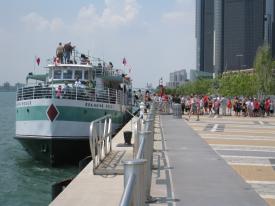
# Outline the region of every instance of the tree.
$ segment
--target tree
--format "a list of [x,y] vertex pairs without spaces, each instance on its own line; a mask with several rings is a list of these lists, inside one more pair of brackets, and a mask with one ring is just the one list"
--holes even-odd
[[257,85],[255,84],[256,80],[256,75],[253,73],[235,72],[237,73],[231,73],[223,75],[219,80],[221,85],[219,91],[223,96],[253,96],[257,94]]
[[274,64],[272,60],[272,57],[271,52],[269,46],[265,44],[266,45],[264,45],[258,49],[255,60],[254,65],[256,74],[258,90],[259,90],[259,94],[262,95],[270,94],[271,90],[272,82],[272,69],[274,68]]

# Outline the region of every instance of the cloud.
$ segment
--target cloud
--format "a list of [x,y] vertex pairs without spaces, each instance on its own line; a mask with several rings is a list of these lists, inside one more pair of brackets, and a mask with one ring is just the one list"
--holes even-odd
[[86,6],[81,8],[77,16],[76,21],[74,25],[74,29],[78,31],[93,31],[98,28],[117,28],[129,24],[135,20],[137,16],[139,11],[139,7],[136,0],[124,0],[120,1],[116,0],[117,1],[111,0],[105,0],[105,7],[102,12],[97,11],[97,10],[93,4]]
[[193,12],[190,12],[174,11],[172,12],[168,12],[163,14],[161,19],[162,23],[174,24],[179,25],[177,24],[193,25],[195,20],[195,17]]
[[174,11],[176,12],[171,12],[163,14],[162,19],[163,22],[180,21],[182,21],[184,19],[185,15],[183,12]]
[[48,20],[45,18],[34,12],[32,12],[22,17],[21,20],[26,27],[27,29],[31,30],[42,31],[49,30],[54,32],[58,31],[62,29],[64,25],[63,21],[59,18],[53,18],[52,20]]
[[167,12],[163,14],[161,18],[161,22],[163,23],[175,25],[181,24],[182,25],[186,25],[190,26],[195,24],[195,1],[193,0],[176,0],[177,5],[177,9],[176,10]]

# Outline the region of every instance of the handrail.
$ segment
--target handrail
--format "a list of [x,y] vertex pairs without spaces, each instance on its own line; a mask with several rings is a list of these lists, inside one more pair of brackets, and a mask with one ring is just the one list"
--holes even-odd
[[133,119],[132,117],[133,122],[132,120],[132,125],[135,125],[130,127],[133,129],[134,144],[133,147],[133,158],[135,158],[135,157],[138,152],[141,139],[140,140],[138,132],[141,131],[142,127],[141,129],[142,123],[141,125],[142,120],[142,116],[140,114],[138,118],[136,118],[136,115]]
[[145,141],[144,136],[141,136],[141,139],[138,151],[136,156],[135,159],[141,159],[144,152],[143,153],[144,149]]
[[[121,199],[120,206],[132,205],[135,206],[141,206],[145,205],[145,200],[150,201],[151,199],[150,192],[152,173],[152,161],[153,149],[154,127],[154,120],[156,112],[156,106],[157,106],[155,102],[153,102],[149,113],[145,121],[145,125],[142,130],[141,127],[138,128],[138,124],[141,120],[141,117],[137,121],[137,141],[135,141],[134,148],[137,148],[136,155],[134,156],[134,160],[124,163],[124,186],[125,186],[123,195]],[[143,166],[137,167],[137,162],[143,162],[145,167],[143,171],[141,168]],[[136,173],[137,178],[136,182],[133,182],[130,177]],[[126,169],[130,167],[130,170]]]
[[93,172],[95,173],[96,168],[98,167],[103,160],[112,150],[112,122],[111,115],[109,114],[105,116],[97,119],[91,122],[90,127],[90,133],[89,140],[93,163]]
[[120,202],[120,206],[129,206],[131,204],[132,196],[134,192],[135,186],[135,182],[136,176],[133,174],[131,174],[126,184],[122,197]]

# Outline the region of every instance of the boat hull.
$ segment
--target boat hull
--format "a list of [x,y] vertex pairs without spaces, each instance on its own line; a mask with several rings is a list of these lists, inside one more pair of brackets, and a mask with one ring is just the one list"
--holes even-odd
[[73,139],[64,137],[62,138],[51,138],[18,136],[14,138],[16,138],[23,146],[30,155],[35,159],[43,162],[48,164],[52,166],[57,166],[65,164],[77,164],[82,159],[91,155],[90,151],[89,142],[88,138],[84,139]]
[[90,123],[95,120],[107,114],[111,114],[112,118],[112,133],[114,134],[127,122],[130,117],[128,113],[122,110],[121,105],[94,102],[53,99],[35,99],[31,100],[17,101],[16,112],[16,137],[28,152],[35,159],[40,160],[54,166],[70,163],[76,164],[79,161],[87,156],[90,156],[89,135]]

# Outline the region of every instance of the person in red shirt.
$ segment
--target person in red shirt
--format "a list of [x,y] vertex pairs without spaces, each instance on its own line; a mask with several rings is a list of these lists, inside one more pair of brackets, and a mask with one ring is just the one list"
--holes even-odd
[[268,117],[270,114],[270,102],[271,104],[269,96],[265,101],[265,112]]
[[232,99],[228,98],[227,103],[227,112],[231,117],[232,104],[231,100]]
[[259,111],[260,105],[259,101],[255,98],[253,102],[254,110],[253,109],[254,117],[258,115]]
[[168,101],[169,99],[168,94],[167,96],[166,94],[162,96],[163,108],[163,110],[161,110],[165,113],[168,113],[169,111],[169,106]]
[[208,100],[209,102],[208,97],[206,94],[203,98],[204,112],[207,113],[208,111]]

